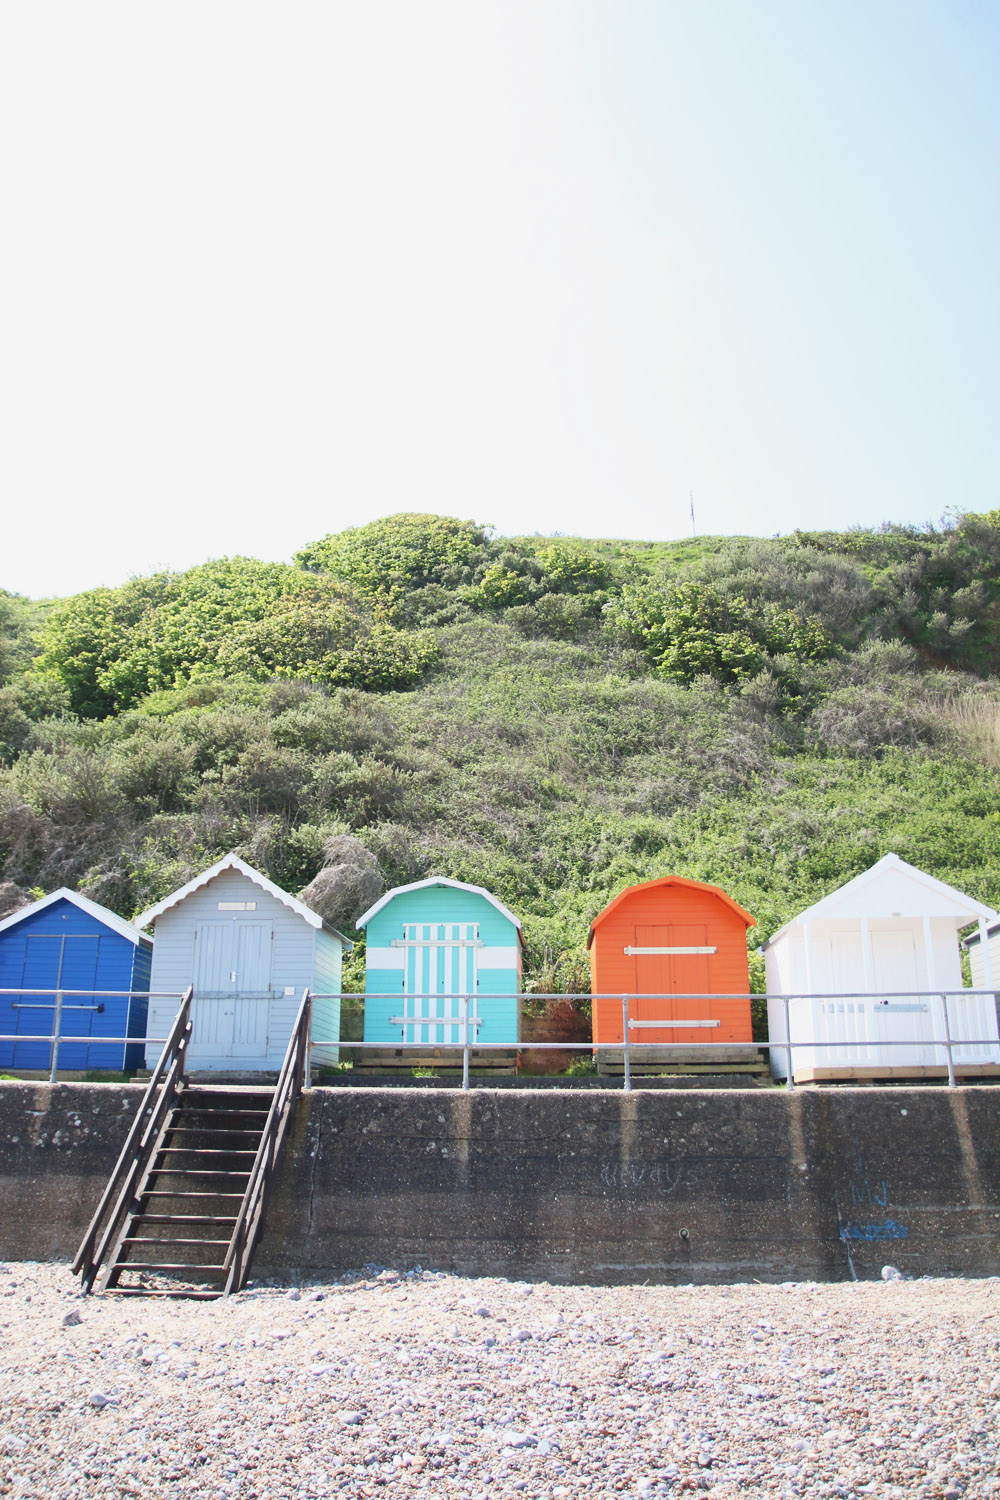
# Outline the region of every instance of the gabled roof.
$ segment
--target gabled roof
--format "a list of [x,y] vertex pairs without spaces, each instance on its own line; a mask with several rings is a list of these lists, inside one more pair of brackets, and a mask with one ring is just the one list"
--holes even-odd
[[958,928],[979,918],[996,921],[998,915],[993,909],[905,861],[895,853],[888,853],[868,869],[836,889],[777,930],[761,947],[762,952],[794,925],[816,918],[834,918],[844,914],[840,909],[863,897],[868,889],[875,886],[887,876],[895,876],[911,883],[925,896],[929,895],[944,904],[937,916],[954,918]]
[[423,880],[396,887],[386,893],[365,912],[354,925],[361,929],[394,898],[404,893],[435,887],[444,887],[473,893],[485,899],[505,917],[511,921],[517,930],[519,940],[523,947],[523,939],[520,920],[492,894],[484,888],[445,877],[431,877]]
[[136,927],[117,914],[73,890],[62,887],[0,921],[0,933],[10,929],[26,919],[37,914],[61,900],[66,900],[133,944],[151,945],[151,939],[137,931]]
[[197,876],[166,898],[135,918],[134,927],[141,928],[150,925],[159,917],[224,872],[233,870],[243,875],[305,920],[312,927],[325,930],[339,938],[349,950],[352,945],[348,939],[305,904],[282,889],[244,861],[234,852],[230,852],[215,864]]
[[756,925],[756,919],[742,907],[721,888],[712,884],[674,875],[670,875],[628,886],[615,897],[593,921],[588,932],[587,947],[591,946],[597,927],[607,919],[622,903],[626,901],[637,891],[644,891],[659,887],[668,887],[673,886],[708,892],[718,897],[738,915],[748,928]]

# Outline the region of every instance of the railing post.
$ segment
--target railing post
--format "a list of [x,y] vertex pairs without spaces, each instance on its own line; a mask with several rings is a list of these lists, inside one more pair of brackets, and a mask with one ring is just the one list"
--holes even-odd
[[786,1088],[794,1089],[793,1049],[790,1031],[790,997],[782,995],[782,1000],[784,1008],[786,1034],[785,1043],[787,1074]]
[[55,1084],[57,1080],[58,1058],[60,1042],[63,994],[60,990],[55,993],[55,1004],[53,1018],[53,1037],[50,1055],[50,1073],[49,1080],[50,1084]]
[[313,997],[307,988],[304,998],[305,1006],[303,1021],[304,1030],[299,1043],[300,1048],[299,1063],[299,1090],[310,1087],[311,1079],[312,1025]]
[[956,1087],[956,1081],[948,1007],[948,998],[947,993],[941,993],[941,999],[945,1041],[948,1081],[948,1087]]
[[632,1091],[631,1073],[630,1033],[629,1020],[629,999],[628,994],[622,994],[623,1018],[623,1038],[624,1082],[623,1086],[625,1091]]
[[466,1091],[470,1088],[469,1073],[469,1000],[467,996],[460,999],[460,1013],[462,1028],[463,1052],[463,1077],[462,1088]]

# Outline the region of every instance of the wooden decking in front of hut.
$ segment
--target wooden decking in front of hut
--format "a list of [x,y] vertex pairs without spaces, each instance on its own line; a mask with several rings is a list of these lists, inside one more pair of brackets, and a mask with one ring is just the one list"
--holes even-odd
[[[818,1067],[795,1069],[795,1085],[809,1083],[844,1083],[915,1082],[926,1081],[945,1082],[948,1076],[945,1064],[934,1065],[868,1066],[858,1065]],[[965,1064],[956,1062],[953,1070],[958,1080],[982,1079],[1000,1079],[1000,1064],[990,1063]]]
[[[398,1076],[416,1073],[422,1075],[430,1073],[440,1076],[461,1076],[463,1069],[463,1053],[460,1047],[426,1045],[420,1048],[353,1048],[349,1045],[341,1045],[341,1059],[353,1062],[353,1081],[362,1076]],[[470,1049],[470,1074],[477,1077],[498,1076],[514,1076],[517,1070],[517,1048],[488,1050]]]
[[[658,1076],[685,1075],[706,1077],[740,1074],[753,1078],[767,1076],[768,1067],[763,1050],[753,1045],[735,1045],[724,1048],[682,1048],[665,1046],[631,1051],[630,1071],[635,1076]],[[622,1046],[612,1047],[598,1047],[595,1054],[598,1073],[614,1077],[624,1074],[624,1050]]]

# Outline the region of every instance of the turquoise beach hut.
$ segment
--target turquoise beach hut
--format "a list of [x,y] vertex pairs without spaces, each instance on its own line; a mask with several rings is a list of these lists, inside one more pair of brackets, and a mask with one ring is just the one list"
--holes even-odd
[[460,1046],[464,1040],[464,997],[468,997],[469,1042],[517,1045],[523,942],[520,920],[486,889],[442,877],[434,877],[390,890],[357,920],[356,926],[367,931],[364,1041],[394,1046],[400,1043]]

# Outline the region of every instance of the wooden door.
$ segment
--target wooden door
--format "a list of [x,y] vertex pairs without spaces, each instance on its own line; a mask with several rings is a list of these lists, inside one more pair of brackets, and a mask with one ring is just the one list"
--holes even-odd
[[877,993],[887,998],[872,1001],[872,1038],[877,1044],[887,1041],[913,1041],[913,1047],[884,1047],[878,1060],[887,1067],[945,1060],[943,1050],[936,1056],[932,1050],[920,1045],[931,1041],[936,1027],[943,1033],[939,1004],[935,999],[920,996],[921,982],[914,933],[908,929],[885,930],[871,930],[871,945],[874,986]]
[[244,923],[235,924],[237,934],[235,958],[237,979],[237,990],[234,1001],[232,1056],[236,1059],[265,1058],[268,1048],[272,946],[272,928],[270,922]]
[[[645,1021],[709,1021],[718,1019],[718,1007],[704,997],[711,992],[710,958],[718,950],[709,941],[707,924],[636,925],[631,947],[635,965],[634,987],[636,998],[629,1006],[634,1019]],[[674,1024],[661,1030],[643,1028],[632,1033],[632,1041],[665,1043],[696,1042],[708,1043],[719,1040],[718,1028],[707,1026],[681,1027]],[[676,996],[685,998],[655,998]]]
[[[870,1045],[873,1039],[872,1020],[873,997],[867,993],[861,933],[852,929],[833,929],[816,946],[817,972],[813,979],[815,988],[831,997],[818,1002],[824,1024],[818,1030],[817,1040],[831,1043],[843,1041],[843,1047],[824,1046],[816,1051],[816,1067],[869,1063],[873,1061]],[[793,1015],[806,1013],[806,1001],[792,1003]]]
[[272,925],[266,922],[202,923],[196,930],[192,1052],[203,1058],[263,1059],[267,1052],[272,941]]
[[[48,1037],[52,1035],[55,1015],[55,990],[60,989],[84,990],[91,993],[65,996],[65,1007],[81,1007],[101,1003],[94,998],[100,938],[95,935],[36,934],[27,936],[21,982],[27,990],[43,990],[52,993],[28,994],[13,997],[14,1023],[10,1029],[27,1037]],[[18,1042],[13,1044],[12,1066],[32,1069],[47,1068],[50,1064],[50,1041]],[[61,1037],[89,1035],[94,1010],[67,1009],[62,1014]],[[59,1067],[78,1068],[86,1066],[84,1050],[60,1044]]]
[[[469,996],[469,1015],[475,1018],[478,977],[478,924],[407,924],[404,928],[404,1041],[430,1045],[461,1045],[464,1040],[460,996]],[[470,1041],[475,1041],[476,1027],[470,1026]]]

